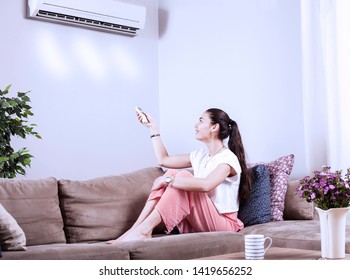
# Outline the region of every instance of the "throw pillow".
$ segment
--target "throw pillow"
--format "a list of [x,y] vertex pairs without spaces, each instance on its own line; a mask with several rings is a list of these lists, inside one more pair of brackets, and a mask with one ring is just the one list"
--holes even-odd
[[264,165],[257,165],[251,168],[252,180],[252,188],[250,196],[248,200],[240,205],[238,214],[238,218],[243,222],[245,226],[270,222],[271,218],[270,181],[268,168]]
[[11,250],[26,250],[26,241],[25,234],[16,221],[6,210],[0,203],[0,245],[1,249],[10,251]]
[[297,188],[300,184],[300,180],[293,180],[288,183],[288,186],[285,198],[285,207],[284,211],[283,218],[287,220],[310,220],[314,218],[314,207],[313,203],[308,203],[304,198],[300,198],[297,192]]
[[263,164],[267,166],[269,171],[270,177],[271,199],[271,221],[279,221],[283,220],[284,205],[285,201],[285,197],[287,190],[289,178],[290,174],[291,174],[294,163],[294,154],[289,154],[291,155],[283,156],[273,161],[269,162],[263,162],[247,165],[250,167],[254,166],[258,164]]

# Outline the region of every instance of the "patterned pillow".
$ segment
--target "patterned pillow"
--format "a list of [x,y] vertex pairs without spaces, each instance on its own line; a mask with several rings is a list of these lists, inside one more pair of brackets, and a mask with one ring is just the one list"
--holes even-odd
[[247,165],[250,167],[254,166],[258,164],[263,164],[267,166],[270,174],[271,201],[271,221],[279,221],[283,220],[284,205],[285,201],[285,196],[287,191],[289,178],[290,174],[291,174],[294,163],[294,156],[295,155],[291,154],[287,156],[283,156],[273,161],[269,162],[263,162]]
[[257,165],[251,168],[252,180],[253,181],[251,193],[249,199],[245,202],[240,204],[240,206],[238,214],[238,218],[243,222],[245,226],[250,226],[250,225],[266,223],[271,221],[271,210],[270,189],[270,185],[269,172],[267,166],[263,165]]

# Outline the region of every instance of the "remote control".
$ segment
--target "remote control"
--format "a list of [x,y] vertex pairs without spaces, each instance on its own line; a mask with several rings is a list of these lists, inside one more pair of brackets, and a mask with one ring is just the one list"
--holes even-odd
[[140,107],[136,106],[135,109],[140,116],[141,114],[141,119],[142,123],[147,124],[145,123],[149,123],[149,119],[148,121],[147,117]]

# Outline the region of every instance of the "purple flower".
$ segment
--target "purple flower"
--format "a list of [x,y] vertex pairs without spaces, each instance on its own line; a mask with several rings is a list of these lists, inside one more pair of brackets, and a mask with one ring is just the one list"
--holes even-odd
[[300,180],[300,184],[297,188],[297,190],[299,197],[305,198],[307,202],[314,202],[316,206],[322,209],[326,210],[331,208],[342,207],[346,207],[350,206],[350,168],[348,168],[344,178],[342,176],[342,172],[338,171],[332,172],[331,167],[327,166],[323,166],[321,171],[316,170],[313,177],[307,176]]

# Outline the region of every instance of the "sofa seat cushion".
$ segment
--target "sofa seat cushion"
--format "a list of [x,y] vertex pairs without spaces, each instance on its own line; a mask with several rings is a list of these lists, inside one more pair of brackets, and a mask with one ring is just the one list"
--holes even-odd
[[125,242],[118,245],[129,250],[131,259],[140,260],[179,260],[199,258],[204,257],[223,254],[237,252],[244,250],[244,237],[242,234],[233,232],[202,232],[198,233],[176,234],[157,237],[150,239],[133,242]]
[[22,260],[129,260],[129,252],[125,249],[114,246],[102,242],[100,243],[86,243],[64,244],[52,244],[44,245],[28,246],[26,251],[13,251],[3,252],[2,259],[7,260],[15,260],[13,259]]
[[[273,240],[272,246],[277,247],[283,247],[300,249],[313,250],[321,250],[321,243],[320,226],[318,220],[286,220],[284,221],[276,221],[264,224],[261,224],[247,227],[240,231],[243,234],[262,234],[271,237]],[[350,253],[350,225],[347,225],[346,232],[346,253]]]
[[0,179],[0,202],[16,221],[25,234],[27,246],[54,243],[65,243],[66,241],[63,229],[63,222],[59,206],[58,193],[58,184],[55,178],[50,177],[43,179]]
[[129,260],[129,253],[126,249],[120,248],[107,244],[104,242],[99,243],[91,243],[59,244],[53,244],[30,246],[27,247],[27,251],[7,252],[3,252],[2,259],[7,260],[15,260],[13,259],[22,260]]
[[156,178],[164,174],[163,169],[156,167],[151,167],[134,171],[130,173],[118,175],[101,177],[83,181],[65,180],[59,180],[59,193],[62,213],[64,221],[64,229],[66,234],[67,242],[71,243],[93,241],[103,241],[116,238],[130,228],[136,220],[144,206],[147,199],[150,193],[152,184]]

